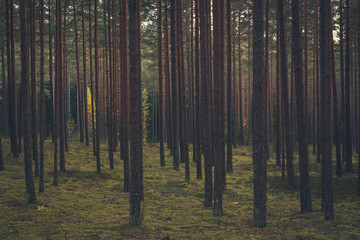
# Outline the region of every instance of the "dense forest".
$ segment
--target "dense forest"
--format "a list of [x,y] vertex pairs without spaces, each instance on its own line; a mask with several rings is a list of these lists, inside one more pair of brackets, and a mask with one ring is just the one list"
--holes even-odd
[[0,239],[118,239],[129,238],[152,239],[241,239],[264,238],[305,239],[360,239],[360,0],[275,0],[156,0],[2,0],[0,4],[1,83],[0,88]]

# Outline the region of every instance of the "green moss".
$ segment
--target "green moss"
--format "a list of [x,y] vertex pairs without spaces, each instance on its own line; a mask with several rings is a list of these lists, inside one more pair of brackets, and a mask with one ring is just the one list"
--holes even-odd
[[[300,214],[299,192],[298,185],[290,189],[281,177],[281,168],[276,166],[274,158],[268,161],[268,181],[267,226],[264,230],[253,227],[252,218],[253,196],[253,177],[251,147],[243,146],[234,150],[234,172],[227,174],[227,190],[223,196],[223,205],[224,215],[220,217],[213,217],[211,208],[203,208],[204,188],[204,180],[196,179],[196,163],[191,162],[191,182],[185,182],[183,163],[178,171],[172,170],[172,158],[167,150],[165,153],[166,167],[159,167],[159,144],[145,144],[144,149],[144,178],[145,200],[142,204],[143,224],[137,227],[129,226],[129,194],[123,192],[123,167],[118,152],[114,153],[115,170],[109,170],[107,147],[105,143],[101,145],[101,155],[102,173],[96,173],[96,160],[92,153],[92,149],[74,140],[69,144],[70,152],[66,153],[67,172],[59,174],[59,187],[52,186],[53,148],[50,140],[45,143],[45,193],[37,193],[38,205],[25,205],[25,186],[23,164],[23,158],[15,159],[10,154],[9,140],[5,139],[3,147],[6,170],[0,173],[0,239],[179,239],[309,239],[360,238],[360,199],[356,194],[356,174],[350,173],[339,179],[334,177],[334,199],[335,221],[325,221],[321,209],[321,192],[320,167],[312,156],[310,167],[310,178],[314,213]],[[35,185],[38,186],[38,178],[35,178]],[[298,174],[297,165],[295,170]]]

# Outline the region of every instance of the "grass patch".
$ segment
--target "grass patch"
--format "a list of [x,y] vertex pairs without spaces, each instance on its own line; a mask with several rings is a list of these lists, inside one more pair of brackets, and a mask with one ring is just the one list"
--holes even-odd
[[[142,204],[143,224],[137,227],[129,226],[129,194],[123,192],[123,166],[118,152],[114,153],[115,169],[110,171],[106,143],[101,145],[101,155],[102,173],[96,173],[96,160],[92,153],[92,149],[74,140],[69,144],[70,152],[66,154],[66,172],[59,174],[59,187],[52,186],[53,148],[51,141],[45,142],[45,193],[37,193],[38,204],[34,205],[25,205],[25,185],[22,154],[19,159],[14,159],[10,153],[9,139],[5,139],[3,145],[6,171],[0,171],[0,239],[225,239],[360,239],[360,197],[356,195],[357,173],[346,173],[343,178],[333,177],[335,220],[325,222],[321,207],[321,189],[320,166],[312,155],[310,165],[310,178],[314,213],[300,214],[298,167],[296,162],[297,183],[294,188],[288,187],[286,181],[281,178],[281,168],[275,166],[275,161],[272,157],[268,163],[268,180],[267,227],[263,229],[253,227],[252,219],[253,195],[253,177],[251,147],[245,146],[234,149],[234,172],[227,174],[227,190],[223,196],[224,217],[213,217],[211,209],[203,208],[204,188],[204,180],[196,180],[196,163],[190,162],[191,182],[185,182],[184,165],[180,163],[180,168],[177,172],[172,169],[172,158],[167,149],[165,153],[166,167],[160,167],[159,144],[145,144],[144,149],[144,178],[145,200]],[[35,185],[38,186],[38,178],[35,178]]]

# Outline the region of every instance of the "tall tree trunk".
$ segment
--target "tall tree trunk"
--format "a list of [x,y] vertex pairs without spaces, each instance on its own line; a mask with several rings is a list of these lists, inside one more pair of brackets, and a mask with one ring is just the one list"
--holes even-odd
[[199,0],[195,0],[194,5],[195,3],[195,106],[196,104],[195,117],[196,121],[195,126],[196,143],[197,147],[196,164],[197,179],[201,179],[202,177],[202,169],[201,164],[202,166],[201,153],[201,130],[200,126],[201,122],[200,109],[201,104],[200,101],[200,60],[199,37],[199,27],[200,29],[199,22]]
[[165,1],[164,12],[165,16],[164,17],[164,36],[165,58],[165,82],[166,104],[166,125],[167,143],[167,147],[171,150],[171,154],[173,153],[172,150],[173,129],[172,124],[172,106],[171,85],[170,72],[169,47],[169,43],[168,22],[168,2],[170,1]]
[[48,31],[49,51],[49,70],[50,88],[51,102],[50,106],[51,110],[51,122],[52,138],[52,142],[54,142],[55,132],[55,126],[54,128],[55,122],[55,90],[54,79],[53,60],[53,49],[52,42],[53,36],[51,30],[52,23],[51,18],[51,0],[48,0]]
[[[100,109],[101,109],[99,101],[100,94],[99,83],[100,83],[99,78],[99,72],[98,61],[95,61],[95,86],[96,92],[95,96],[96,100],[96,129],[96,159],[97,171],[99,174],[101,170],[100,161],[100,125],[101,127],[100,118]],[[95,43],[95,59],[97,60],[99,55],[98,54],[98,29],[97,8],[97,4],[98,0],[95,0],[94,7],[94,27],[95,35],[94,33]]]
[[346,164],[346,171],[352,171],[352,137],[351,128],[350,95],[350,77],[351,79],[350,70],[350,30],[351,32],[350,23],[350,1],[346,0],[346,31],[345,40],[346,44],[345,55],[345,104],[345,139],[346,143],[344,147],[345,149],[346,154],[345,158]]
[[[78,38],[77,23],[76,12],[76,8],[75,1],[73,1],[74,21],[75,40],[76,54],[76,61],[77,91],[77,110],[78,130],[80,133],[80,142],[84,142],[83,135],[83,116],[82,111],[83,113],[82,106],[83,99],[82,97],[82,93],[81,86],[82,88],[80,77],[80,66],[79,59]],[[84,22],[84,0],[82,0],[82,19],[82,23]],[[82,24],[82,29],[83,35],[84,33],[84,24]],[[83,49],[84,47],[84,39],[83,41]]]
[[312,212],[311,196],[309,180],[309,173],[308,142],[308,132],[306,116],[306,105],[304,85],[303,76],[302,49],[300,24],[299,1],[297,0],[292,0],[291,4],[292,14],[292,51],[294,63],[294,69],[295,87],[296,93],[297,115],[297,136],[299,148],[299,161],[300,183],[300,195],[301,213]]
[[134,1],[129,1],[128,5],[129,13],[129,39],[133,39],[129,43],[129,57],[130,73],[129,77],[130,87],[130,95],[132,96],[130,99],[130,137],[129,135],[130,145],[131,170],[130,191],[130,225],[139,225],[141,222],[141,210],[142,186],[142,160],[143,156],[142,145],[142,112],[137,110],[141,108],[141,69],[140,28],[140,0],[136,0]]
[[209,94],[209,68],[210,64],[208,50],[209,52],[209,46],[208,41],[210,40],[208,36],[208,30],[209,26],[208,17],[207,4],[208,4],[206,0],[199,0],[200,33],[200,40],[201,44],[200,48],[201,80],[201,123],[202,129],[205,129],[209,131],[202,131],[202,145],[204,156],[205,180],[205,194],[204,207],[211,207],[212,205],[213,186],[212,185],[212,143],[210,127],[210,119],[211,111],[209,102],[211,101]]
[[2,79],[2,124],[2,131],[4,136],[8,136],[8,106],[7,87],[5,73],[5,60],[4,47],[5,49],[4,42],[5,38],[3,36],[1,39],[1,59]]
[[[264,48],[263,25],[263,8],[261,0],[253,0],[253,21],[254,25],[253,30],[253,42],[254,46],[253,57],[254,57],[253,72],[254,79],[253,84],[253,136],[253,155],[254,177],[254,210],[253,214],[254,218],[254,225],[257,227],[266,227],[266,200],[267,191],[266,184],[267,174],[265,144],[265,129],[266,123],[265,121],[264,110],[266,99],[264,95],[265,80],[264,75]],[[281,0],[277,2],[283,1]]]
[[281,83],[281,68],[280,47],[280,38],[279,9],[277,9],[277,13],[276,42],[276,111],[277,109],[276,116],[276,166],[280,166],[281,162],[282,140],[283,133],[282,132],[283,127],[282,126],[282,121],[283,117],[282,112],[282,103],[281,98],[282,100]]
[[37,82],[36,75],[37,77],[36,70],[36,50],[35,27],[35,0],[30,1],[30,13],[29,11],[30,19],[30,34],[31,56],[31,82],[32,116],[32,142],[33,154],[33,158],[35,165],[35,176],[39,176],[39,171],[38,150],[38,146],[37,133],[38,135],[37,126]]
[[282,86],[283,94],[282,94],[284,113],[284,125],[286,146],[286,150],[287,170],[288,184],[292,186],[295,184],[295,180],[293,162],[293,148],[292,144],[293,144],[291,131],[289,107],[288,90],[287,66],[286,46],[285,37],[285,28],[284,23],[285,19],[284,14],[284,4],[283,0],[278,0],[278,4],[277,6],[279,11],[280,37],[280,44],[281,66],[281,70]]
[[177,68],[178,82],[179,113],[180,141],[180,150],[181,162],[185,162],[185,177],[186,181],[190,180],[189,160],[188,143],[188,131],[186,103],[185,84],[185,73],[184,54],[183,37],[182,14],[182,5],[181,0],[177,0],[176,15],[176,22],[177,26],[176,28],[177,44],[178,44],[177,48],[178,50],[177,55],[178,59],[177,63],[178,69]]
[[[92,17],[90,13],[89,15],[89,50],[90,68],[90,72],[91,92],[91,111],[92,131],[92,135],[93,153],[95,157],[96,155],[96,146],[95,127],[95,116],[94,97],[95,93],[94,92],[93,73],[93,59],[92,40]],[[89,12],[91,12],[91,1],[89,1]],[[102,134],[102,129],[105,127],[103,127],[99,130]],[[102,88],[105,92],[105,87],[103,87]],[[102,120],[105,118],[101,117],[100,119]]]
[[244,138],[243,119],[243,94],[242,73],[242,59],[241,40],[242,37],[241,32],[241,10],[239,10],[239,24],[238,28],[239,36],[239,47],[238,45],[239,53],[239,96],[239,115],[240,133],[240,139],[239,144],[242,145],[244,144]]
[[[268,107],[269,99],[268,89],[271,87],[269,83],[269,0],[266,0],[265,3],[265,41],[264,72],[265,84],[264,88],[265,104],[265,109],[264,107],[265,112],[264,116],[265,118],[265,122],[268,123],[269,121],[268,112],[269,114],[270,110]],[[264,135],[265,141],[265,148],[266,160],[269,160],[270,155],[269,148],[269,131],[268,124],[266,124],[265,127],[265,133],[264,131],[265,137]]]
[[214,38],[213,47],[213,59],[214,81],[214,111],[219,114],[214,114],[214,131],[213,135],[214,151],[214,157],[213,155],[215,169],[214,170],[214,198],[213,213],[215,216],[219,216],[223,214],[222,203],[222,161],[222,125],[223,123],[221,113],[222,109],[221,102],[222,104],[221,94],[223,82],[221,70],[221,54],[223,54],[222,49],[220,37],[221,27],[221,21],[220,19],[221,15],[220,11],[223,11],[219,8],[224,7],[224,3],[220,4],[220,0],[213,0],[213,40]]
[[231,37],[232,39],[231,28],[231,4],[230,0],[227,0],[227,16],[226,14],[227,22],[227,161],[226,170],[230,172],[233,170],[232,163],[232,132],[233,134],[232,125],[232,104],[233,106],[232,100],[232,96],[233,92],[232,87],[232,68],[231,64],[232,54]]
[[171,46],[171,64],[172,98],[172,132],[173,136],[172,141],[173,163],[173,169],[178,171],[179,165],[179,154],[178,145],[179,129],[178,114],[179,110],[178,99],[178,90],[177,65],[177,57],[176,59],[177,49],[176,42],[175,9],[176,0],[171,0],[170,18],[171,26],[170,36]]
[[121,74],[121,132],[121,157],[124,161],[124,192],[129,192],[130,181],[129,168],[129,98],[128,91],[129,87],[128,70],[128,46],[127,23],[127,0],[121,0],[120,3],[120,39],[120,46],[121,56],[120,60]]
[[321,121],[323,125],[321,135],[322,145],[322,164],[321,162],[322,170],[322,204],[325,215],[325,219],[334,219],[332,184],[332,143],[331,120],[331,76],[332,56],[331,41],[332,43],[331,32],[331,9],[330,0],[320,0],[320,61],[321,83]]
[[25,0],[20,0],[20,21],[21,43],[21,76],[22,86],[24,89],[24,94],[22,100],[23,110],[23,123],[24,145],[24,161],[25,169],[26,191],[26,198],[28,204],[33,204],[37,202],[36,197],[33,176],[32,168],[31,149],[31,137],[30,130],[31,126],[30,121],[30,83],[28,75],[28,61],[29,63],[28,54],[28,49],[29,47],[28,42],[27,21],[28,17],[27,8],[27,4]]
[[39,171],[40,175],[39,180],[39,192],[44,192],[44,150],[45,128],[45,96],[44,73],[44,0],[40,0],[40,16],[39,20],[40,34],[40,167]]
[[[14,46],[15,48],[14,37],[14,0],[6,0],[6,11],[7,17],[6,15],[7,23],[7,53],[8,75],[8,79],[9,101],[9,122],[10,130],[11,150],[15,158],[18,158],[20,150],[20,146],[18,144],[17,136],[20,135],[20,129],[18,132],[18,123],[17,96],[16,84],[15,67],[15,53]],[[19,138],[19,143],[21,140]],[[18,116],[21,117],[21,114]]]
[[[87,96],[87,59],[86,54],[87,50],[86,46],[85,29],[85,25],[84,4],[84,0],[82,0],[82,31],[83,51],[83,88],[82,93],[83,91],[82,100],[81,119],[83,120],[81,125],[80,126],[80,139],[82,134],[83,136],[83,129],[82,129],[84,126],[85,134],[85,141],[87,146],[89,145],[88,128],[88,119],[87,115],[88,111],[87,104],[88,101]],[[90,12],[89,15],[91,15]],[[80,141],[83,142],[83,141],[84,140]]]
[[162,1],[158,0],[158,63],[159,85],[159,117],[160,115],[159,122],[159,129],[160,151],[160,164],[161,166],[165,166],[164,148],[164,128],[163,124],[164,120],[163,105],[163,75],[162,44]]

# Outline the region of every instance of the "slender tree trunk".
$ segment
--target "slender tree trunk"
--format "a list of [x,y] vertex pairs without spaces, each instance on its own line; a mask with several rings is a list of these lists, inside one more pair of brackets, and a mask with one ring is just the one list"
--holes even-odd
[[287,172],[288,176],[288,184],[292,186],[295,184],[295,180],[293,162],[293,149],[292,142],[293,144],[292,138],[290,121],[289,104],[288,93],[287,88],[288,90],[287,66],[286,46],[285,37],[285,28],[284,23],[285,19],[284,14],[284,4],[283,0],[278,0],[279,19],[280,27],[280,45],[281,65],[282,91],[283,89],[282,99],[283,97],[284,119],[285,120],[284,124],[286,147]]
[[[83,91],[82,89],[83,94],[82,103],[81,116],[82,124],[80,124],[80,138],[82,138],[83,134],[83,127],[85,131],[85,141],[87,146],[89,145],[88,130],[88,126],[87,128],[88,123],[88,119],[87,114],[88,110],[87,109],[87,60],[86,54],[87,50],[86,46],[85,29],[85,23],[84,4],[84,0],[82,0],[82,31],[83,51]],[[80,141],[83,142],[83,140]],[[89,16],[91,15],[90,13]]]
[[5,38],[3,37],[2,36],[1,43],[1,51],[2,79],[2,99],[3,97],[2,106],[2,128],[3,134],[4,136],[8,136],[8,104],[7,89],[5,73],[5,60],[4,47],[5,49],[4,42]]
[[51,30],[52,23],[51,18],[51,0],[48,0],[48,31],[49,51],[49,71],[50,85],[51,105],[51,122],[52,138],[52,142],[54,142],[55,134],[55,127],[54,129],[55,121],[55,90],[54,79],[53,60],[53,49],[52,42],[53,36]]
[[350,109],[351,111],[350,102],[350,81],[351,77],[350,72],[350,30],[351,32],[350,23],[350,1],[346,0],[346,31],[345,40],[346,44],[345,53],[345,104],[345,139],[346,143],[344,147],[345,147],[346,157],[345,155],[346,167],[346,171],[352,171],[352,144],[351,121],[351,114]]
[[160,114],[159,123],[159,129],[160,151],[160,164],[161,166],[165,166],[164,148],[164,128],[163,124],[164,120],[163,105],[163,75],[162,44],[162,1],[158,0],[158,62],[159,84],[159,116]]
[[243,92],[242,75],[242,61],[241,38],[242,38],[241,31],[241,11],[239,11],[239,31],[238,29],[239,35],[239,78],[239,115],[240,133],[240,139],[239,144],[242,145],[244,144],[244,138],[243,119],[243,97],[242,90]]
[[[77,23],[76,12],[76,8],[75,1],[73,1],[74,21],[75,40],[76,54],[76,61],[77,91],[77,114],[78,124],[79,128],[78,129],[80,132],[80,142],[83,142],[83,124],[82,115],[83,117],[82,110],[82,94],[80,76],[80,66],[79,59],[78,38]],[[84,22],[84,5],[83,7],[84,1],[82,0],[82,22]],[[84,28],[82,23],[82,30],[84,34]]]
[[140,33],[140,0],[136,0],[134,1],[129,1],[128,5],[129,13],[129,39],[133,39],[129,43],[129,57],[130,73],[129,77],[130,87],[130,95],[132,96],[130,99],[130,137],[129,135],[130,145],[131,170],[130,203],[130,225],[141,225],[141,199],[142,191],[141,187],[142,177],[142,159],[143,155],[142,146],[142,112],[137,110],[141,108],[141,64]]
[[[99,174],[101,170],[100,161],[100,125],[101,127],[100,118],[100,109],[101,109],[99,101],[100,94],[99,83],[100,83],[99,78],[99,72],[98,61],[95,61],[95,86],[96,92],[95,96],[96,100],[96,129],[96,159],[97,171]],[[94,33],[95,43],[95,59],[98,59],[98,29],[97,8],[97,4],[98,0],[95,0],[94,7],[94,27],[95,35]]]
[[281,69],[280,64],[281,66],[280,49],[280,38],[279,9],[277,9],[277,23],[276,44],[276,107],[277,111],[276,116],[276,165],[279,166],[281,165],[282,138],[283,134],[282,131],[282,103],[281,98],[282,100],[281,83]]
[[175,8],[176,0],[170,0],[171,6],[170,13],[171,29],[170,33],[171,45],[171,64],[172,98],[172,131],[173,135],[172,142],[173,162],[173,166],[174,170],[178,170],[179,166],[179,158],[178,141],[179,131],[178,114],[179,110],[178,101],[178,88],[177,67],[176,69],[177,60],[176,56],[177,52],[176,40],[175,15]]
[[291,4],[292,14],[292,51],[294,62],[294,68],[295,88],[296,92],[297,114],[297,136],[299,147],[299,160],[300,182],[300,195],[301,213],[312,212],[311,196],[309,180],[309,173],[308,142],[308,131],[306,117],[306,102],[305,98],[306,96],[304,88],[303,73],[301,41],[300,19],[299,6],[299,0],[292,0]]
[[33,204],[37,202],[36,197],[33,176],[32,168],[31,149],[31,137],[30,130],[31,126],[30,121],[30,83],[28,75],[28,61],[29,63],[28,54],[28,47],[29,49],[28,40],[28,34],[26,25],[28,17],[27,4],[25,0],[20,0],[20,20],[21,42],[21,76],[22,86],[24,89],[24,94],[22,99],[23,109],[23,123],[24,145],[24,161],[25,169],[26,191],[26,198],[28,204]]
[[124,161],[124,192],[129,192],[130,183],[129,166],[129,98],[128,91],[129,87],[128,70],[128,49],[127,22],[127,0],[121,0],[120,3],[120,39],[120,46],[121,56],[120,60],[121,74],[121,132],[121,157]]
[[44,150],[45,128],[45,96],[44,73],[44,0],[40,0],[40,16],[39,20],[40,34],[40,167],[39,171],[40,175],[39,180],[39,192],[44,192]]
[[253,0],[253,21],[254,25],[253,30],[253,42],[254,46],[253,57],[254,57],[253,72],[254,79],[253,84],[253,117],[254,121],[253,136],[253,155],[254,177],[254,210],[253,214],[254,218],[254,225],[257,227],[266,227],[266,200],[267,191],[266,184],[267,174],[265,144],[265,129],[266,123],[265,121],[264,110],[266,99],[264,95],[265,82],[264,73],[264,55],[263,18],[263,8],[261,0]]
[[200,102],[200,60],[199,37],[199,30],[200,26],[199,18],[200,20],[199,13],[199,0],[195,0],[195,55],[195,93],[196,117],[195,115],[196,122],[195,126],[196,132],[195,131],[196,137],[197,152],[196,159],[197,166],[196,169],[197,175],[197,179],[201,179],[202,177],[202,169],[201,164],[202,166],[201,153],[201,130],[200,125],[201,121],[200,110],[201,103]]
[[[14,157],[18,158],[20,150],[20,145],[18,145],[18,139],[17,141],[18,132],[20,136],[20,128],[18,129],[18,124],[20,121],[18,122],[17,97],[16,83],[15,68],[15,53],[14,46],[15,48],[14,37],[14,0],[7,0],[6,4],[7,20],[7,53],[8,75],[9,102],[9,121],[10,131],[11,149]],[[19,138],[19,142],[22,140]],[[21,114],[18,116],[21,117]]]
[[210,64],[208,50],[209,52],[209,46],[208,41],[210,40],[208,36],[208,32],[209,24],[208,20],[207,1],[205,0],[199,0],[199,7],[200,29],[200,40],[201,44],[200,48],[201,80],[201,123],[202,129],[206,129],[209,131],[202,131],[202,144],[204,156],[205,178],[205,194],[204,207],[211,207],[212,205],[213,186],[212,185],[212,144],[210,126],[210,119],[211,111],[209,102],[211,101],[209,94],[209,68]]
[[333,203],[332,180],[332,143],[331,120],[331,79],[332,57],[332,53],[331,44],[332,40],[331,35],[331,5],[330,0],[320,0],[320,55],[321,87],[321,121],[323,125],[321,134],[322,144],[322,187],[323,197],[322,201],[323,210],[325,214],[325,219],[334,219]]
[[[90,72],[91,92],[91,105],[92,131],[92,135],[93,153],[95,157],[96,155],[96,146],[95,127],[95,114],[94,99],[95,91],[94,93],[93,73],[93,60],[92,41],[92,17],[90,13],[89,15],[89,50],[90,68]],[[91,1],[89,1],[89,12],[91,12]],[[100,129],[99,130],[102,135],[102,129],[105,127],[103,127]],[[101,120],[102,122],[104,118],[101,115]],[[105,92],[105,87],[103,87],[102,88]]]
[[[270,88],[269,79],[269,0],[266,0],[265,3],[265,41],[264,72],[265,84],[264,88],[265,104],[264,110],[265,110],[264,118],[265,116],[265,122],[267,123],[269,119],[268,118],[268,114],[270,110],[268,106],[269,99],[268,101],[269,96],[268,92],[268,88]],[[265,125],[265,130],[264,135],[265,133],[264,139],[265,137],[265,148],[266,160],[269,160],[270,155],[269,148],[269,133],[268,124]]]
[[169,43],[168,22],[168,0],[165,1],[164,12],[165,16],[164,17],[164,36],[165,58],[165,83],[166,105],[166,122],[167,146],[171,151],[171,155],[172,153],[172,142],[173,136],[172,129],[173,131],[172,124],[172,109],[171,111],[172,106],[171,85],[170,72],[169,51]]
[[227,0],[227,16],[226,14],[227,22],[227,161],[226,170],[230,172],[233,170],[232,163],[232,132],[233,134],[232,125],[232,104],[233,106],[232,100],[232,96],[233,92],[232,87],[232,74],[231,76],[232,70],[231,62],[232,56],[231,37],[231,4],[230,0]]
[[30,19],[30,34],[31,56],[31,82],[32,116],[32,142],[33,154],[33,158],[35,165],[35,176],[39,176],[39,167],[38,154],[37,125],[37,82],[36,75],[37,77],[36,70],[36,48],[35,50],[36,45],[35,32],[35,1],[31,0],[30,5],[30,9],[29,13]]
[[[225,6],[222,3],[221,5],[219,0],[213,0],[213,40],[214,38],[213,47],[214,54],[213,52],[214,88],[214,112],[219,113],[222,111],[221,101],[222,103],[221,94],[221,86],[223,83],[223,79],[221,79],[221,54],[225,54],[221,51],[222,49],[220,37],[221,27],[224,26],[220,26],[221,22],[220,17],[221,17],[220,8]],[[223,122],[220,120],[222,119],[221,114],[215,114],[214,117],[214,131],[213,135],[214,149],[214,167],[215,165],[214,174],[214,198],[213,213],[215,216],[219,216],[223,214],[222,203],[222,169],[221,165],[222,151],[221,147],[222,143],[222,135],[221,131]]]

